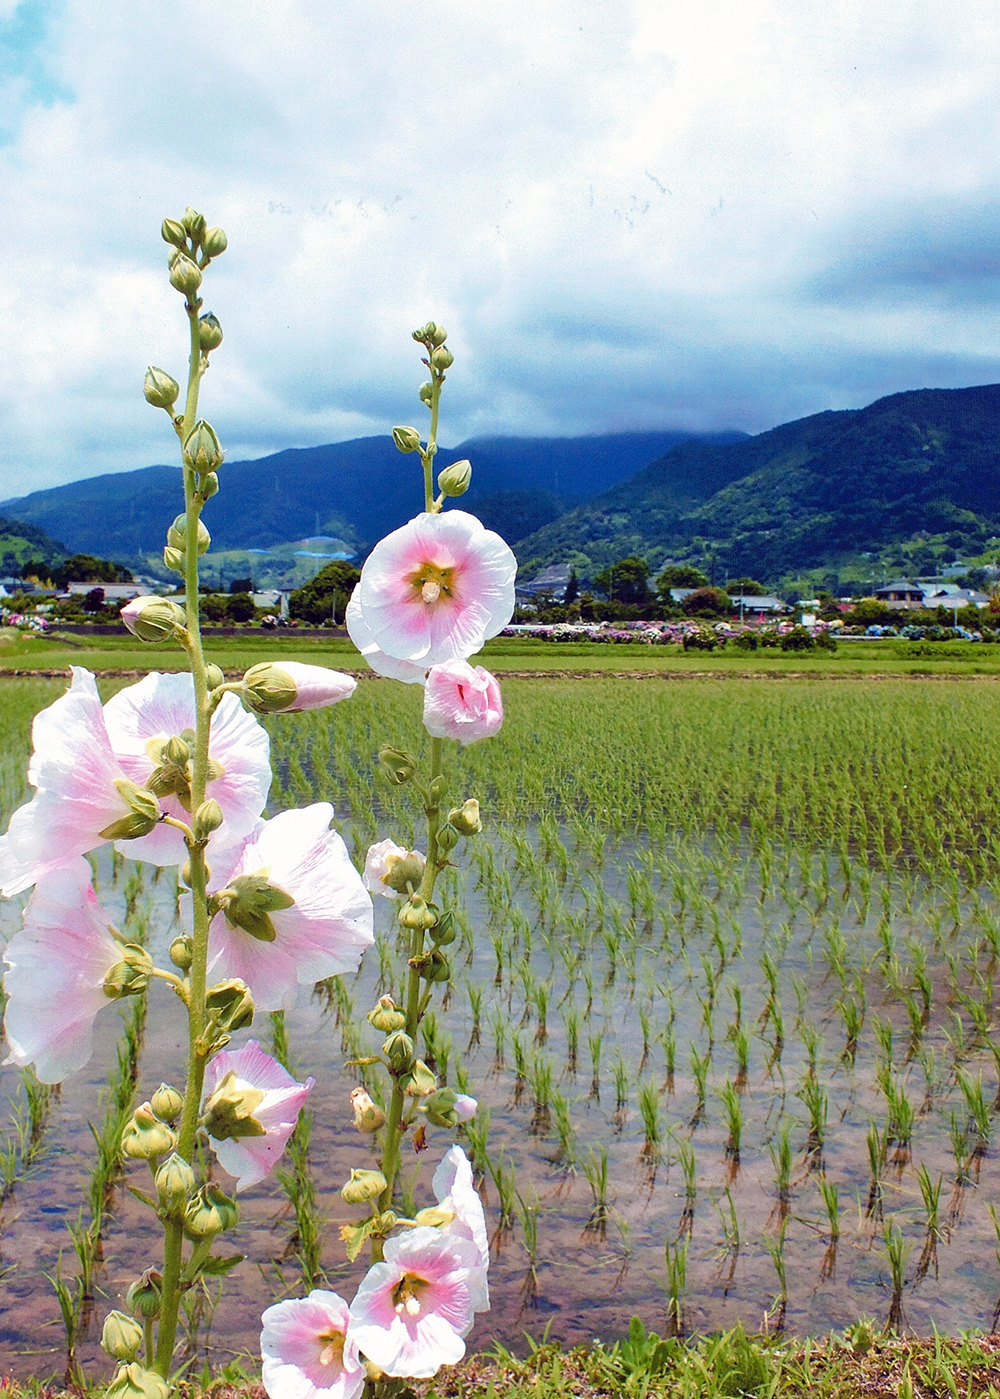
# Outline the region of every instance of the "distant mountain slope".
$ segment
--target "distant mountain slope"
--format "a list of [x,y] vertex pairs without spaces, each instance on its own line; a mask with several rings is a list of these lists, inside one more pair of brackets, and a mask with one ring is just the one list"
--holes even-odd
[[789,568],[804,567],[911,538],[915,532],[955,532],[970,550],[1000,530],[1000,384],[964,389],[911,391],[886,397],[861,410],[820,413],[727,446],[691,442],[680,445],[633,477],[519,542],[518,557],[533,568],[583,554],[597,567],[636,551],[656,567],[663,558],[715,551],[729,574],[748,571],[774,577]]
[[[401,457],[389,437],[372,437],[326,446],[285,451],[256,461],[226,462],[220,471],[221,491],[206,506],[204,518],[213,538],[213,549],[266,548],[281,542],[320,534],[341,537],[362,548],[418,512],[422,500],[417,459]],[[674,432],[642,432],[578,438],[478,438],[439,452],[441,465],[467,456],[473,462],[473,487],[465,501],[472,509],[483,499],[485,515],[503,516],[507,529],[525,534],[542,520],[625,479],[690,434]],[[161,550],[166,526],[180,508],[179,468],[155,466],[132,472],[96,477],[0,503],[0,510],[37,525],[66,542],[67,548],[125,560]],[[728,440],[740,434],[722,434],[711,440]]]
[[50,538],[46,532],[34,525],[16,520],[0,518],[0,575],[19,575],[21,565],[30,560],[40,560],[48,564],[58,563],[67,557],[67,551],[62,544]]

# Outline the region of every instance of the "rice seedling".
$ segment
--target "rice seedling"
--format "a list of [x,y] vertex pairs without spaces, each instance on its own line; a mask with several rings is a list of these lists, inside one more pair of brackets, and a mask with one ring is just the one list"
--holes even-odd
[[827,1091],[822,1088],[813,1074],[807,1074],[796,1093],[806,1108],[809,1119],[806,1153],[812,1166],[820,1164],[826,1132],[829,1098]]
[[884,1222],[882,1235],[885,1246],[885,1258],[889,1267],[892,1292],[889,1314],[887,1320],[887,1328],[892,1331],[897,1331],[902,1323],[902,1294],[905,1283],[905,1269],[911,1248],[911,1244],[903,1239],[901,1230],[894,1217]]
[[646,1080],[639,1084],[638,1095],[639,1108],[643,1123],[644,1137],[642,1156],[652,1161],[659,1161],[662,1138],[661,1108],[658,1090],[651,1081]]
[[774,1173],[775,1186],[777,1191],[779,1211],[787,1212],[791,1198],[791,1172],[793,1155],[791,1141],[791,1124],[786,1120],[779,1126],[775,1139],[769,1147]]
[[588,1150],[587,1157],[581,1161],[581,1165],[592,1194],[592,1207],[590,1215],[585,1226],[585,1230],[598,1232],[603,1240],[610,1209],[608,1194],[608,1156],[606,1148],[602,1145],[595,1151],[592,1145]]
[[727,1131],[725,1154],[734,1169],[739,1166],[744,1120],[743,1103],[740,1095],[728,1078],[723,1087],[718,1091],[725,1115]]
[[787,1301],[787,1265],[785,1255],[787,1216],[781,1216],[777,1231],[764,1233],[763,1243],[774,1267],[778,1283],[778,1292],[775,1297],[775,1311],[773,1315],[772,1329],[779,1331],[783,1330]]
[[944,1235],[940,1222],[940,1202],[943,1183],[943,1175],[939,1174],[936,1183],[932,1179],[925,1163],[916,1171],[925,1213],[925,1237],[918,1263],[916,1273],[917,1280],[923,1279],[933,1263],[936,1278],[938,1269],[937,1254],[937,1241]]
[[682,1336],[684,1332],[683,1299],[686,1288],[687,1264],[689,1239],[666,1242],[665,1249],[667,1306],[667,1318],[666,1335],[671,1336]]

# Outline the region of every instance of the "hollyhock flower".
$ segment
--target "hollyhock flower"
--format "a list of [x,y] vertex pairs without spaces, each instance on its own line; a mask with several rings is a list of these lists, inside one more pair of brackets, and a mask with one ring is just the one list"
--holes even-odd
[[477,1246],[468,1240],[430,1227],[416,1227],[385,1242],[384,1261],[373,1265],[359,1287],[352,1306],[352,1338],[362,1353],[389,1376],[419,1378],[432,1377],[442,1364],[456,1364],[466,1352],[463,1338],[474,1324],[470,1276],[479,1267]]
[[335,1292],[314,1288],[306,1298],[287,1300],[266,1309],[262,1317],[261,1347],[263,1384],[271,1399],[355,1399],[364,1389],[366,1372],[350,1332],[351,1315],[347,1302]]
[[475,1245],[479,1262],[470,1275],[470,1288],[474,1312],[490,1310],[487,1272],[489,1265],[489,1244],[482,1202],[473,1182],[472,1167],[463,1150],[454,1144],[443,1158],[433,1176],[432,1187],[441,1209],[452,1213],[455,1217],[442,1227],[442,1232],[469,1240]]
[[454,739],[464,745],[497,734],[503,722],[503,709],[499,684],[495,678],[481,666],[473,668],[465,660],[455,660],[432,667],[427,674],[423,718],[424,726],[432,737]]
[[121,949],[109,931],[109,921],[92,888],[90,867],[81,856],[48,873],[32,894],[24,911],[22,929],[12,937],[3,954],[9,970],[3,976],[7,999],[4,1028],[10,1051],[5,1063],[34,1064],[37,1077],[44,1083],[57,1083],[87,1064],[93,1051],[93,1022],[101,1009],[112,1004],[103,987],[106,976],[122,959]]
[[264,1129],[263,1136],[244,1136],[220,1140],[209,1134],[210,1143],[222,1167],[237,1180],[236,1190],[240,1191],[264,1179],[279,1159],[296,1124],[299,1112],[316,1082],[311,1076],[301,1085],[273,1058],[261,1050],[258,1041],[250,1040],[237,1051],[221,1050],[210,1060],[205,1071],[203,1109],[222,1084],[233,1095],[242,1095],[245,1103],[252,1104],[251,1115]]
[[443,513],[424,513],[382,539],[369,555],[354,594],[363,624],[363,637],[356,637],[350,608],[348,612],[348,629],[360,650],[373,645],[385,656],[427,667],[471,655],[507,624],[513,612],[516,559],[507,544],[467,511],[451,510]]
[[[22,891],[56,868],[103,843],[103,831],[128,815],[129,808],[113,783],[130,777],[113,752],[94,678],[87,670],[73,667],[71,688],[35,717],[32,728],[33,752],[28,769],[28,781],[37,789],[31,801],[13,812],[6,835],[0,838],[0,891],[7,897]],[[137,841],[129,841],[134,854]]]
[[[186,672],[169,674],[151,673],[138,683],[121,690],[105,705],[104,714],[112,748],[127,776],[143,787],[153,779],[164,812],[185,821],[189,818],[187,776],[184,764],[169,763],[162,751],[167,740],[193,734],[196,722],[192,676]],[[264,808],[271,779],[268,735],[255,718],[246,712],[234,694],[226,693],[212,718],[209,743],[210,771],[206,795],[218,801],[225,818],[220,841],[248,836]],[[121,847],[122,853],[157,865],[182,864],[188,856],[181,831],[162,824],[148,835]]]
[[386,655],[373,640],[372,634],[363,617],[356,587],[349,602],[344,616],[350,636],[355,645],[373,670],[382,675],[407,683],[425,683],[427,664],[417,664]]
[[[212,891],[232,891],[233,897],[212,921],[209,939],[209,966],[214,979],[240,978],[248,985],[258,1010],[290,1009],[294,1004],[298,985],[309,985],[330,976],[357,971],[363,951],[374,941],[372,902],[339,834],[329,828],[334,808],[325,802],[286,812],[260,825],[240,846],[225,848],[213,857]],[[290,897],[289,907],[269,907],[284,901],[267,897],[268,887]]]
[[392,873],[394,867],[405,861],[412,863],[416,878],[411,881],[414,885],[418,884],[427,859],[421,852],[405,850],[390,839],[386,839],[371,846],[367,853],[363,878],[365,885],[371,893],[394,900],[400,900],[406,896],[405,888],[401,890],[394,889],[385,881]]
[[279,663],[265,662],[252,667],[243,675],[250,704],[260,713],[290,713],[330,706],[350,696],[356,688],[357,682],[354,677],[325,667],[283,660]]

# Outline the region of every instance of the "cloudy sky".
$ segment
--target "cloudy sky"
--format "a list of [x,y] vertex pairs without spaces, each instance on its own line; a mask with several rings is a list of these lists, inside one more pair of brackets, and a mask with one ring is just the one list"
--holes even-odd
[[3,195],[0,342],[1,498],[95,474],[174,460],[170,424],[140,396],[147,362],[182,376],[186,347],[181,297],[168,286],[160,220],[192,204],[227,230],[231,248],[206,277],[205,297],[227,334],[203,389],[202,407],[235,458],[383,432],[397,422],[425,423],[415,392],[422,374],[409,331],[431,316],[448,326],[456,361],[446,391],[441,434],[447,444],[478,433],[563,435],[657,427],[762,429],[827,408],[858,407],[894,390],[1000,381],[1000,25],[988,0],[502,0],[102,0],[0,0],[0,129]]

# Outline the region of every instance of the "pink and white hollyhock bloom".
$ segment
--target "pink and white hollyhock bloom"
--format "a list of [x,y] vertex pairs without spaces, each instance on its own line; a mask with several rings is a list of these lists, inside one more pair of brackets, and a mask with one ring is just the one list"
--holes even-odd
[[274,941],[263,941],[229,922],[223,910],[213,919],[209,937],[209,966],[214,980],[240,978],[248,985],[258,1010],[290,1009],[295,1003],[297,986],[357,970],[363,953],[374,941],[372,902],[339,834],[330,828],[334,808],[325,802],[285,812],[259,825],[241,846],[224,848],[214,857],[211,889],[215,893],[240,876],[260,875],[295,900],[291,907],[269,913],[275,934]]
[[7,897],[25,890],[45,875],[104,842],[100,832],[128,814],[128,808],[113,783],[131,776],[118,761],[107,732],[104,714],[92,673],[74,666],[70,689],[35,717],[32,728],[33,752],[28,769],[28,781],[37,789],[31,801],[13,812],[7,833],[0,840],[0,891]]
[[266,671],[282,673],[293,682],[296,692],[295,699],[288,705],[273,712],[285,714],[331,706],[351,696],[356,688],[357,682],[353,676],[325,667],[282,660],[278,662],[264,663],[259,667],[251,667],[245,677],[249,686],[254,674]]
[[391,888],[384,881],[392,863],[405,858],[413,859],[422,870],[426,863],[426,856],[417,851],[408,851],[388,838],[371,846],[367,853],[363,878],[365,885],[370,892],[392,900],[402,900],[406,895]]
[[397,659],[385,654],[376,644],[362,614],[356,587],[346,608],[345,621],[352,640],[371,668],[381,675],[407,683],[424,684],[428,665]]
[[[218,801],[225,818],[217,843],[246,837],[257,823],[265,804],[271,778],[268,734],[253,716],[247,713],[234,694],[226,693],[211,720],[209,757],[222,771],[207,784],[207,795]],[[159,742],[195,729],[194,681],[188,672],[176,673],[152,673],[139,682],[120,691],[105,705],[104,714],[112,748],[127,776],[143,787],[157,766],[151,750]],[[188,856],[181,831],[161,824],[149,835],[119,845],[123,854],[158,865],[182,864]],[[159,799],[162,811],[186,822],[190,815],[177,795],[166,795]]]
[[438,513],[423,513],[382,539],[369,555],[353,597],[365,628],[362,639],[357,638],[350,608],[347,619],[349,631],[364,655],[371,645],[388,657],[427,667],[471,655],[508,623],[513,612],[516,559],[507,544],[472,515],[459,509]]
[[251,1088],[263,1092],[263,1098],[253,1110],[253,1116],[265,1130],[265,1136],[245,1137],[220,1141],[209,1136],[209,1140],[219,1162],[227,1173],[237,1178],[236,1190],[240,1191],[259,1182],[269,1174],[282,1154],[288,1139],[294,1129],[299,1113],[315,1082],[311,1076],[301,1085],[277,1061],[262,1050],[256,1040],[250,1040],[237,1051],[221,1050],[209,1062],[205,1071],[203,1102],[209,1098],[228,1073],[235,1073],[236,1089]]
[[478,1100],[469,1095],[459,1094],[453,1106],[458,1122],[463,1123],[471,1120],[478,1110]]
[[359,1287],[352,1306],[352,1338],[362,1353],[391,1377],[430,1378],[443,1364],[456,1364],[465,1354],[464,1338],[473,1325],[473,1307],[470,1280],[478,1265],[478,1250],[473,1242],[423,1225],[386,1241],[383,1262],[374,1264]]
[[105,976],[122,958],[121,950],[109,930],[109,921],[92,888],[90,867],[82,857],[48,873],[32,894],[24,911],[22,929],[12,937],[3,954],[8,967],[3,979],[7,999],[4,1028],[10,1051],[4,1063],[33,1064],[39,1080],[56,1084],[89,1062],[93,1048],[93,1022],[101,1009],[113,1004],[104,991]]
[[351,1313],[347,1302],[335,1292],[314,1288],[306,1298],[287,1300],[268,1308],[262,1315],[263,1328],[261,1336],[262,1380],[270,1399],[355,1399],[363,1390],[367,1375],[350,1332]]
[[428,672],[425,691],[423,719],[425,728],[432,737],[454,739],[464,746],[497,733],[503,722],[503,708],[499,683],[484,667],[471,667],[465,660],[455,660],[432,667]]
[[440,1207],[454,1215],[453,1219],[442,1227],[442,1232],[470,1240],[477,1250],[478,1266],[470,1273],[470,1288],[474,1312],[487,1311],[490,1307],[488,1286],[489,1244],[483,1205],[473,1182],[472,1167],[463,1150],[454,1144],[444,1156],[433,1177],[432,1186]]

